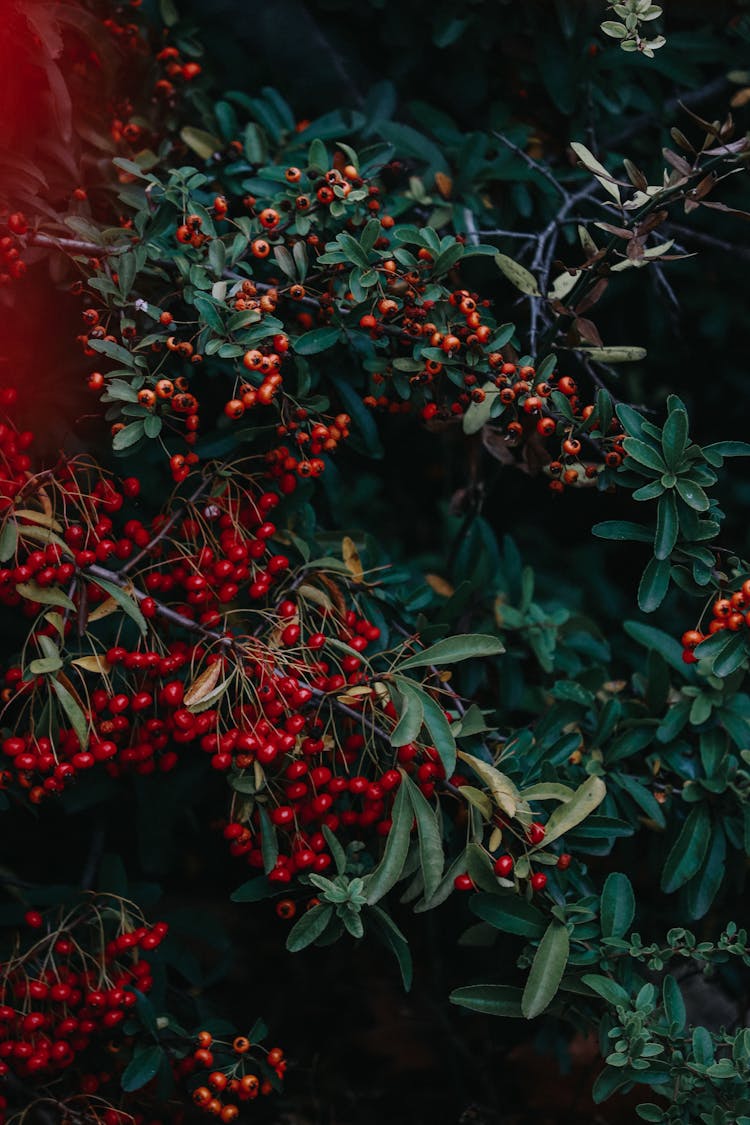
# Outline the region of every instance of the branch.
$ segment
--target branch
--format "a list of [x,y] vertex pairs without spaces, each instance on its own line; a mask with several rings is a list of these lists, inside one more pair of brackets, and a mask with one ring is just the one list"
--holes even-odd
[[59,238],[39,233],[34,233],[29,238],[29,244],[56,249],[70,253],[84,255],[98,258],[122,253],[132,248],[134,243],[105,247],[93,243],[80,240],[65,238]]

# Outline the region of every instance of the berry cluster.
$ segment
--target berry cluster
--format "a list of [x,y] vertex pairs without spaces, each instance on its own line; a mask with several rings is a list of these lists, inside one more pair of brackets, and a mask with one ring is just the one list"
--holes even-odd
[[682,635],[681,642],[683,646],[683,661],[689,664],[697,662],[698,658],[694,652],[695,648],[710,636],[725,630],[736,633],[750,627],[750,578],[744,580],[739,590],[728,594],[721,594],[715,598],[711,606],[711,619],[707,629],[696,628],[687,631]]
[[49,919],[36,911],[26,912],[25,923],[32,935],[16,953],[0,967],[0,1077],[12,1073],[19,1079],[40,1082],[52,1079],[71,1066],[96,1041],[113,1036],[137,1001],[137,993],[146,994],[152,989],[151,964],[144,955],[157,949],[167,932],[166,922],[148,926],[141,918],[133,916],[122,902],[103,898],[70,912],[65,918]]
[[28,222],[24,214],[18,211],[4,217],[0,215],[0,287],[8,284],[14,280],[20,279],[26,271],[26,264],[21,255],[24,248],[19,238],[28,232]]
[[242,1104],[252,1101],[260,1094],[266,1096],[274,1091],[274,1076],[277,1083],[283,1079],[286,1071],[286,1061],[283,1050],[278,1045],[267,1050],[243,1035],[237,1036],[230,1042],[216,1038],[206,1030],[199,1032],[197,1049],[177,1066],[180,1076],[193,1075],[198,1081],[192,1092],[192,1100],[202,1111],[224,1122],[233,1122],[239,1115]]

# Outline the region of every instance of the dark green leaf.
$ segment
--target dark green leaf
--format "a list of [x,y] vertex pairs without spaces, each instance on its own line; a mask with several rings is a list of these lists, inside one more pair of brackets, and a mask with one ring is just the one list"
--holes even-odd
[[154,1078],[160,1067],[164,1053],[162,1048],[156,1044],[136,1049],[131,1060],[123,1072],[121,1078],[121,1087],[126,1093],[139,1090]]
[[534,906],[518,895],[512,892],[507,894],[474,894],[469,900],[469,907],[472,912],[498,930],[530,938],[538,938],[542,935],[544,926],[544,915]]
[[399,720],[391,735],[390,741],[393,746],[399,747],[414,741],[418,737],[424,721],[424,713],[421,693],[411,688],[406,678],[398,681],[398,692],[401,700],[396,704],[399,716]]
[[674,1035],[684,1029],[686,1022],[686,1011],[684,1001],[678,984],[673,976],[667,975],[664,979],[662,991],[664,1005],[667,1017],[672,1026],[669,1035]]
[[421,866],[423,877],[425,898],[429,900],[435,892],[443,874],[444,856],[442,838],[435,811],[420,790],[404,771],[402,771],[402,787],[406,786],[417,824]]
[[367,902],[370,906],[377,902],[393,887],[400,877],[403,870],[409,848],[413,811],[406,787],[402,784],[397,793],[391,814],[392,826],[388,834],[383,855],[377,867],[367,878],[366,889]]
[[628,457],[645,466],[663,474],[667,467],[661,455],[657,449],[643,441],[633,437],[627,437],[622,444]]
[[628,541],[653,542],[653,532],[643,525],[628,521],[605,521],[592,526],[592,532],[595,536],[605,539],[621,541]]
[[570,944],[568,932],[566,926],[554,919],[548,926],[535,954],[523,993],[521,1004],[523,1015],[528,1019],[534,1018],[542,1013],[549,1005],[556,994],[568,960]]
[[326,904],[320,904],[306,911],[297,921],[287,936],[286,947],[289,952],[297,952],[311,944],[320,936],[326,928],[333,914],[333,906]]
[[369,906],[368,915],[368,921],[371,927],[387,947],[391,949],[397,959],[401,973],[404,989],[408,992],[411,987],[413,972],[412,959],[407,940],[388,914],[377,905]]
[[623,874],[616,872],[611,872],[605,881],[601,896],[600,907],[601,933],[603,937],[623,937],[629,931],[635,912],[635,899],[630,880]]
[[521,989],[506,985],[484,984],[479,984],[461,987],[450,993],[449,998],[451,1003],[485,1014],[507,1017],[522,1017],[521,999],[522,995]]
[[659,560],[668,559],[674,548],[678,538],[679,528],[676,499],[672,492],[667,492],[659,498],[657,509],[657,525],[654,546],[654,555]]
[[694,806],[684,823],[679,834],[668,855],[662,872],[661,883],[662,890],[666,893],[672,893],[685,884],[700,869],[708,850],[712,829],[710,813],[704,804]]
[[669,560],[652,558],[644,570],[638,589],[638,605],[643,612],[648,613],[655,611],[663,601],[669,587],[670,573],[670,565]]
[[295,352],[302,355],[316,354],[334,346],[340,337],[340,328],[336,326],[331,326],[326,328],[314,329],[293,339],[292,345]]
[[684,410],[677,409],[671,411],[664,425],[662,433],[662,446],[664,457],[668,468],[675,472],[683,456],[688,444],[688,416]]

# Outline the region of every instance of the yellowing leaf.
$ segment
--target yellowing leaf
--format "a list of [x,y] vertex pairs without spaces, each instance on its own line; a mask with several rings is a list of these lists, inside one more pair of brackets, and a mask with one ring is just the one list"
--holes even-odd
[[63,529],[57,520],[49,514],[33,510],[21,509],[15,512],[16,519],[20,520],[24,520],[43,526],[60,533]]
[[594,174],[599,183],[619,204],[620,200],[619,187],[607,170],[584,145],[578,142],[571,142],[570,147],[583,165]]
[[454,591],[453,585],[441,576],[434,574],[425,574],[425,582],[438,594],[445,597],[449,597],[453,595]]
[[103,655],[92,654],[94,655],[85,656],[73,659],[71,664],[81,668],[86,671],[108,674],[111,669],[111,666]]
[[334,607],[333,603],[326,593],[315,587],[308,584],[301,584],[298,590],[299,596],[329,611],[333,611]]
[[180,132],[181,139],[200,157],[205,160],[209,160],[214,154],[222,149],[223,145],[220,139],[207,131],[191,126],[185,126]]
[[215,689],[221,677],[223,669],[222,660],[218,660],[207,666],[191,684],[184,695],[184,706],[188,709],[203,702]]
[[118,610],[118,604],[115,599],[110,597],[101,602],[97,607],[88,614],[88,621],[93,622],[110,615]]
[[361,582],[363,577],[363,569],[359,554],[353,541],[350,537],[346,536],[342,539],[342,556],[345,563],[355,582]]
[[486,794],[480,790],[470,785],[462,785],[460,789],[461,794],[466,800],[480,811],[485,820],[490,820],[493,810],[492,802]]
[[515,816],[518,809],[520,798],[517,788],[511,780],[493,766],[459,749],[457,756],[467,763],[481,779],[488,788],[496,805],[510,817]]

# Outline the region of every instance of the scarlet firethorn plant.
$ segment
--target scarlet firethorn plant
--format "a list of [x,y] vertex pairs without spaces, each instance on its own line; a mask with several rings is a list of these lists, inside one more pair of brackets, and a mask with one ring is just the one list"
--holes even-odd
[[[128,884],[128,869],[228,884],[230,927],[269,917],[288,952],[373,937],[394,955],[408,990],[419,914],[438,909],[476,917],[458,946],[477,955],[458,975],[501,978],[453,988],[454,1005],[496,1017],[544,1018],[561,1059],[573,1034],[597,1030],[602,1060],[592,1097],[650,1088],[656,1101],[637,1104],[643,1121],[750,1122],[750,1038],[740,1014],[720,1026],[693,1013],[680,961],[738,991],[750,965],[746,929],[724,909],[741,888],[750,841],[750,563],[718,541],[724,515],[712,493],[726,458],[750,454],[747,442],[693,440],[683,398],[648,394],[644,322],[634,343],[609,343],[613,307],[636,269],[676,302],[667,263],[690,257],[693,213],[743,215],[731,191],[750,149],[730,115],[709,121],[692,111],[656,171],[652,154],[614,158],[577,119],[556,158],[524,125],[462,133],[449,118],[417,102],[414,126],[394,120],[394,90],[381,82],[358,109],[300,121],[276,87],[216,92],[213,61],[169,1],[123,9],[87,0],[54,11],[38,0],[10,26],[40,40],[48,91],[66,89],[57,117],[74,155],[48,144],[49,181],[32,155],[15,157],[0,199],[0,296],[22,313],[26,286],[45,264],[78,319],[69,343],[81,418],[55,453],[25,372],[8,369],[0,395],[0,594],[7,638],[0,667],[0,800],[10,824],[49,840],[62,813],[88,824],[82,879],[49,884],[27,847],[4,866],[6,944],[0,977],[0,1120],[158,1124],[207,1114],[229,1123],[283,1086],[286,1048],[265,1046],[266,1026],[217,1019],[207,993],[229,970],[229,941],[201,909],[191,925],[165,901],[164,920],[145,922],[159,895],[151,883]],[[600,606],[602,556],[583,572],[542,549],[537,574],[497,523],[519,480],[536,522],[595,516],[595,536],[649,548],[636,600],[644,615],[668,604],[667,631]],[[637,2],[616,5],[602,28],[643,69],[669,58],[669,39],[640,34],[662,9]],[[425,550],[406,551],[394,527],[402,516],[420,531],[419,490],[425,463],[438,479],[459,481],[449,508],[433,506]],[[433,29],[439,49],[462,37],[470,14]],[[629,494],[655,511],[650,523],[626,519]],[[559,4],[564,35],[577,42],[575,5]],[[589,79],[588,109],[613,112],[601,87]],[[630,387],[613,394],[618,363],[635,365]],[[268,970],[234,951],[284,990],[287,968]],[[192,854],[184,811],[203,837]],[[700,937],[674,922],[703,920]],[[210,946],[206,970],[194,946]],[[392,476],[399,499],[383,500]]]

